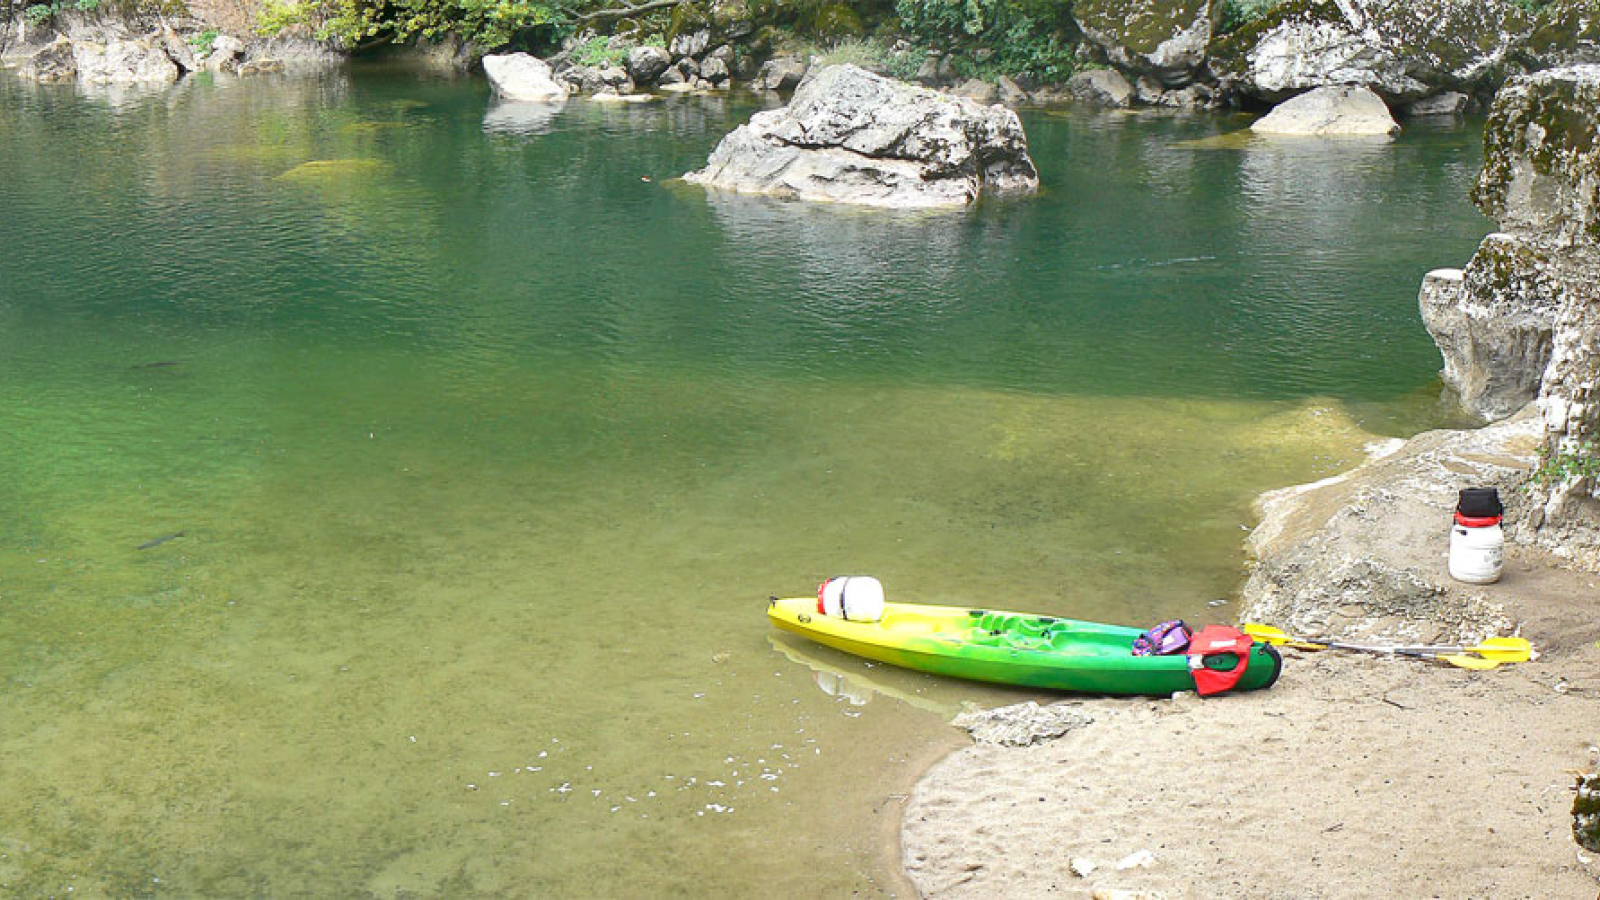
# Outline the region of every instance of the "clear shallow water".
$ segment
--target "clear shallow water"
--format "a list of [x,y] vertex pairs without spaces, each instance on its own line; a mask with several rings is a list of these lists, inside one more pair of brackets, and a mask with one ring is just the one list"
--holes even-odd
[[1487,225],[1464,200],[1480,157],[1476,129],[1411,129],[1396,144],[1243,143],[1224,139],[1242,120],[1031,113],[1025,120],[1045,188],[1040,198],[949,214],[885,215],[720,196],[672,183],[757,105],[691,97],[626,109],[576,102],[542,120],[492,106],[482,85],[371,71],[307,81],[197,82],[164,94],[87,96],[0,79],[0,790],[0,888],[24,894],[480,894],[649,896],[890,890],[898,800],[920,762],[955,740],[942,721],[963,702],[1004,703],[1027,695],[884,670],[768,634],[762,601],[846,572],[878,574],[893,596],[1133,622],[1225,618],[1254,494],[1349,467],[1364,441],[1442,424],[1434,351],[1414,312],[1422,271],[1465,259]]

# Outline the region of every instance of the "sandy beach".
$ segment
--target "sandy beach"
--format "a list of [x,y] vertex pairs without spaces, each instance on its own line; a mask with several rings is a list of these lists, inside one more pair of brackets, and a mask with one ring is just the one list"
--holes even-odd
[[1167,700],[1062,700],[1091,721],[1055,739],[1020,747],[977,742],[944,758],[920,780],[906,805],[901,834],[904,870],[922,895],[934,898],[1098,897],[1225,898],[1287,897],[1594,898],[1600,894],[1600,855],[1581,850],[1571,833],[1575,777],[1600,765],[1600,669],[1599,574],[1554,569],[1542,557],[1514,554],[1499,594],[1540,652],[1536,660],[1479,672],[1418,660],[1286,650],[1283,678],[1272,690],[1203,700],[1190,693]]

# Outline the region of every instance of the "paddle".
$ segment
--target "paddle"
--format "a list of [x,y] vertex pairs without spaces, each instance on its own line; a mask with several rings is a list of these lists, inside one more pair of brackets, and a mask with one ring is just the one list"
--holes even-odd
[[1494,668],[1502,663],[1528,661],[1531,657],[1531,646],[1526,639],[1518,637],[1492,637],[1475,646],[1450,645],[1385,647],[1368,646],[1293,637],[1278,629],[1256,623],[1246,623],[1240,629],[1255,638],[1269,643],[1311,650],[1330,648],[1381,654],[1390,654],[1440,659],[1458,667],[1481,670]]

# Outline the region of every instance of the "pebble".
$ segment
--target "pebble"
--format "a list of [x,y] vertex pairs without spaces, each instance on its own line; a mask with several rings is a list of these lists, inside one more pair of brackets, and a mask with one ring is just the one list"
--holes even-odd
[[1070,868],[1074,875],[1080,878],[1086,878],[1098,868],[1098,864],[1089,859],[1080,857],[1072,859],[1070,863]]
[[1156,859],[1153,853],[1147,849],[1142,849],[1122,859],[1116,864],[1116,868],[1120,871],[1136,868],[1142,868],[1147,867],[1154,863]]

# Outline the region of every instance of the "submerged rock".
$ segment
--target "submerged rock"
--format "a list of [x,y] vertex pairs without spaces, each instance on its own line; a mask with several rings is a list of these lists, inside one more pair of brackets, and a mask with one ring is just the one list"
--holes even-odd
[[555,79],[548,64],[526,53],[514,53],[501,55],[487,55],[482,60],[485,72],[496,94],[508,101],[564,101],[568,95],[568,87]]
[[1286,101],[1252,124],[1251,129],[1257,133],[1287,135],[1343,136],[1388,136],[1401,130],[1383,100],[1371,90],[1356,86],[1319,88]]
[[795,93],[788,107],[760,112],[719,142],[704,169],[684,175],[687,182],[738,192],[886,207],[962,206],[983,194],[1006,195],[1031,194],[1037,189],[1038,179],[1017,114],[1001,107],[980,104],[875,75],[851,64],[814,71]]

